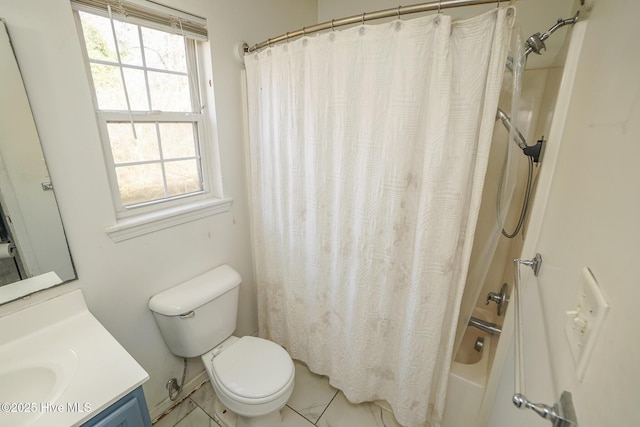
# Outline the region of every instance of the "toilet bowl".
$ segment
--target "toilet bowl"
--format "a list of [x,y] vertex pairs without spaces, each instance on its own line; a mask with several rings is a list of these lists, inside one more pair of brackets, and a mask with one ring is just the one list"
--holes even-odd
[[293,361],[285,349],[273,342],[261,338],[250,336],[239,338],[231,335],[236,328],[238,289],[241,281],[238,273],[226,264],[156,295],[150,299],[149,304],[166,344],[174,355],[181,357],[201,357],[215,393],[225,407],[238,415],[236,427],[258,426],[263,427],[280,427],[281,423],[279,410],[286,404],[293,390],[295,371]]
[[258,425],[271,427],[276,422],[265,417],[272,413],[276,413],[286,404],[293,390],[295,369],[291,358],[283,348],[273,342],[252,336],[248,336],[240,338],[231,337],[214,349],[201,356],[216,395],[222,404],[228,409],[239,415],[238,425]]

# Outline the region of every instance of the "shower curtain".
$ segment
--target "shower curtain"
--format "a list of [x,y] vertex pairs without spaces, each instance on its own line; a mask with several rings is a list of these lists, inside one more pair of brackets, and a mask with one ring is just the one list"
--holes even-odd
[[251,223],[259,317],[259,334],[284,346],[294,358],[305,362],[312,371],[324,375],[353,402],[384,400],[389,403],[402,426],[440,426],[460,302],[467,272],[510,33],[516,11],[511,6],[455,23],[447,15],[438,15],[357,27],[310,36],[245,56],[248,100]]

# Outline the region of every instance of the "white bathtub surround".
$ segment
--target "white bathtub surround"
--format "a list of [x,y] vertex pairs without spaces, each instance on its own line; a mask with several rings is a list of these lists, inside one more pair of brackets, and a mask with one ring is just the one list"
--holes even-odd
[[[524,44],[520,29],[513,30],[508,56],[511,66],[504,69],[504,76],[499,103],[500,111],[509,117],[510,129],[500,119],[496,119],[496,125],[493,132],[487,170],[478,220],[464,293],[462,298],[454,348],[454,353],[458,350],[467,325],[477,305],[485,305],[484,284],[493,279],[494,270],[502,271],[504,265],[497,260],[506,259],[506,254],[500,252],[500,245],[508,245],[513,241],[503,236],[502,231],[511,235],[515,232],[518,218],[520,214],[519,195],[515,193],[516,187],[525,187],[526,172],[520,170],[518,165],[528,163],[527,158],[516,143],[516,136],[522,135],[528,145],[532,145],[535,140],[534,135],[527,132],[529,129],[530,111],[521,111],[521,104],[527,105],[529,100],[522,97],[524,70],[527,58],[524,54]],[[518,207],[512,206],[512,199]]]
[[[449,373],[449,382],[447,390],[447,397],[442,425],[446,427],[468,427],[476,424],[490,373],[490,368],[495,352],[495,345],[496,339],[487,333],[473,327],[467,326]],[[489,322],[493,321],[491,313],[486,310],[476,309],[472,314],[476,317]],[[480,336],[484,341],[482,352],[474,350],[474,344]]]
[[250,126],[250,149],[253,245],[258,291],[260,334],[285,346],[295,359],[303,360],[315,372],[324,374],[353,402],[388,400],[399,421],[405,426],[440,425],[444,405],[445,391],[461,296],[464,287],[502,79],[514,9],[508,7],[455,23],[446,14],[356,27],[308,37],[272,47],[246,57]]

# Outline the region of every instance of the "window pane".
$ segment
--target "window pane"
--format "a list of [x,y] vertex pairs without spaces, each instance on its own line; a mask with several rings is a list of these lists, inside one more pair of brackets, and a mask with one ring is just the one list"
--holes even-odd
[[108,123],[107,126],[113,159],[116,164],[123,163],[156,160],[160,159],[156,128],[155,123],[139,123],[135,124],[137,139],[134,139],[131,123]]
[[118,186],[122,203],[125,206],[164,198],[164,189],[160,164],[147,164],[141,165],[116,167]]
[[117,62],[117,58],[114,41],[109,19],[99,16],[83,12],[79,12],[81,20],[86,46],[88,57],[91,59],[103,60]]
[[147,67],[152,68],[182,72],[187,72],[184,38],[181,36],[143,27],[142,32],[146,63]]
[[126,87],[129,98],[130,106],[132,111],[149,111],[149,106],[146,85],[144,76],[144,72],[145,71],[127,68],[123,68],[125,77]]
[[114,25],[117,39],[121,62],[124,64],[143,66],[142,53],[140,45],[140,39],[137,25],[130,24],[118,21],[114,21]]
[[185,161],[165,162],[165,170],[167,182],[168,192],[170,196],[185,194],[202,190],[199,173],[196,160],[187,160]]
[[119,67],[97,64],[91,64],[91,69],[99,110],[127,110],[126,100],[124,95],[124,91]]
[[149,72],[148,74],[151,96],[152,110],[158,110],[168,112],[192,112],[188,78],[184,76],[169,74],[158,72]]
[[159,125],[160,131],[160,136],[162,144],[163,158],[166,159],[192,157],[196,156],[195,145],[194,130],[195,124],[191,123],[162,123]]
[[[112,27],[109,18],[78,11],[89,59],[88,63],[94,84],[98,117],[105,132],[105,149],[111,152],[111,178],[115,174],[116,182],[112,185],[118,189],[122,208],[204,191],[203,172],[199,150],[198,120],[182,113],[199,112],[199,101],[191,97],[198,92],[198,83],[191,76],[196,70],[191,68],[191,51],[196,44],[182,36],[115,20]],[[153,111],[153,115],[140,114]]]

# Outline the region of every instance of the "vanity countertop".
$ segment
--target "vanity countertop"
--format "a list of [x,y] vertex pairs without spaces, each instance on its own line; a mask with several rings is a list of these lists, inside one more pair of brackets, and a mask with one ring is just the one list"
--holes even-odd
[[0,317],[0,379],[3,383],[0,392],[0,426],[66,427],[80,425],[144,383],[150,377],[88,310],[81,291],[77,289],[67,293],[12,313]]

